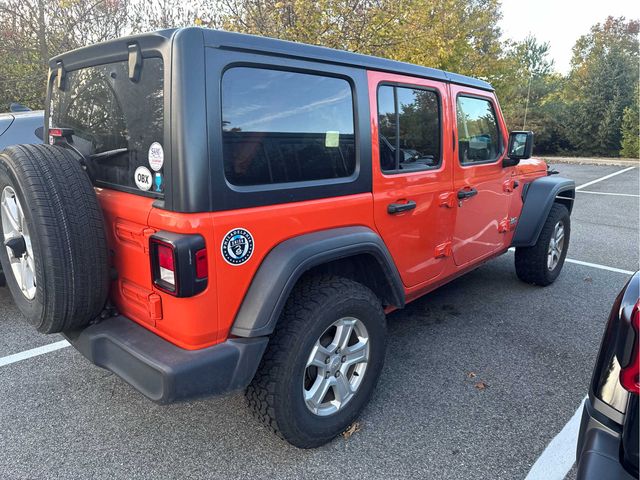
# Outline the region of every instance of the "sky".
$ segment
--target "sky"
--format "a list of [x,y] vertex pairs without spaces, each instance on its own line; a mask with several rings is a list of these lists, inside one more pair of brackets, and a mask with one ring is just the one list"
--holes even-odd
[[601,23],[610,15],[615,17],[624,16],[628,19],[640,19],[640,1],[634,0],[602,0],[598,1],[590,0],[585,1],[571,0],[502,0],[502,6],[503,18],[500,24],[504,39],[523,40],[530,32],[540,41],[546,41],[550,43],[550,55],[554,60],[556,71],[565,74],[569,71],[573,45],[580,36],[588,33],[591,26],[597,23]]

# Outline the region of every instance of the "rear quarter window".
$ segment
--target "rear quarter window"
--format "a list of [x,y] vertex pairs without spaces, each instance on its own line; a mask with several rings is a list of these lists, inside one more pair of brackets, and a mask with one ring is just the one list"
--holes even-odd
[[280,183],[299,182],[349,177],[354,173],[356,164],[353,98],[350,83],[343,79],[319,75],[251,67],[232,67],[225,72],[222,79],[222,132],[225,175],[229,183],[239,186],[264,185]]
[[[161,197],[164,189],[164,168],[157,163],[150,165],[150,149],[163,145],[163,63],[161,58],[145,58],[140,77],[136,83],[128,78],[128,62],[111,63],[68,72],[64,90],[52,86],[50,113],[50,127],[73,128],[73,144],[87,159],[87,171],[97,186],[109,187]],[[147,189],[136,182],[136,171],[141,167],[151,174],[152,182]],[[160,152],[154,151],[154,159]]]

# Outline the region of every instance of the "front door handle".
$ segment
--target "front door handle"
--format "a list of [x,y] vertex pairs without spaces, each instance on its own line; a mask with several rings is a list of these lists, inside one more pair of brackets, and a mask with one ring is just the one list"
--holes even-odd
[[466,190],[464,189],[457,192],[457,198],[461,200],[464,199],[470,198],[478,194],[478,191],[474,188],[473,188]]
[[416,201],[409,200],[405,203],[395,203],[389,204],[387,210],[389,214],[394,214],[411,210],[416,208]]

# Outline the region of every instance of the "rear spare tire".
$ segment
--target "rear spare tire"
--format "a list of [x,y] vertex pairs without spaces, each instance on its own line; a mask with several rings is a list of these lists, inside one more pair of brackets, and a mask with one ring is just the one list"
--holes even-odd
[[94,189],[76,154],[71,150],[49,145],[21,145],[9,147],[0,153],[0,263],[15,303],[24,316],[42,333],[54,333],[86,325],[100,314],[107,298],[109,283],[109,270],[106,241],[102,215]]

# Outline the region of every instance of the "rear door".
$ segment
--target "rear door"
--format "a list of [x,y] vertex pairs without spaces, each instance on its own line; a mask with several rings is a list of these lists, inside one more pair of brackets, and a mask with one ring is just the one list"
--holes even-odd
[[369,83],[372,125],[374,217],[376,226],[392,255],[404,283],[408,288],[438,277],[443,272],[450,250],[454,204],[451,197],[452,179],[451,154],[451,136],[447,86],[440,82],[377,72],[369,72]]
[[454,189],[458,203],[453,234],[453,255],[456,265],[463,266],[480,260],[504,248],[505,239],[504,231],[508,230],[508,219],[510,180],[512,168],[502,168],[502,162],[506,148],[506,129],[493,94],[459,86],[451,85],[453,107],[456,151],[453,177]]

